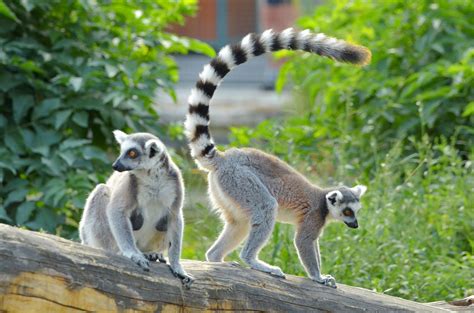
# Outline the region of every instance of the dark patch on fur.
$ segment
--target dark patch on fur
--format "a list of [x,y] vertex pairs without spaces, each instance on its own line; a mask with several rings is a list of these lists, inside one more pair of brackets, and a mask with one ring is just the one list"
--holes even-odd
[[311,34],[304,42],[303,49],[304,51],[313,52],[313,48],[310,43],[311,43],[311,42],[313,38],[313,37]]
[[165,153],[163,153],[160,158],[160,162],[163,167],[167,169],[168,167],[169,169],[169,164],[168,155]]
[[243,63],[247,61],[247,57],[245,52],[244,51],[241,47],[237,45],[232,45],[231,48],[232,53],[235,64],[238,65]]
[[264,53],[265,53],[265,49],[261,42],[260,41],[260,37],[259,35],[251,34],[251,37],[254,41],[254,45],[253,54],[254,56],[258,56]]
[[206,95],[210,98],[212,98],[213,95],[217,87],[217,86],[212,83],[207,81],[205,82],[201,80],[198,80],[195,87],[203,91],[205,95]]
[[134,174],[130,174],[130,194],[134,197],[132,198],[136,199],[138,191],[138,184],[136,176]]
[[335,205],[336,201],[337,194],[335,192],[334,194],[327,198],[331,203],[333,205]]
[[320,216],[322,221],[325,221],[329,213],[328,206],[327,208],[327,203],[324,196],[321,200],[320,202],[319,209]]
[[221,60],[218,58],[214,58],[210,63],[210,64],[213,68],[218,76],[222,78],[226,77],[225,76],[230,70],[225,62]]
[[162,232],[166,232],[168,229],[168,215],[167,215],[163,217],[156,223],[155,228],[158,231]]
[[277,32],[275,35],[274,33],[273,39],[271,45],[271,51],[277,51],[282,49],[283,47],[280,40],[279,35]]
[[210,143],[212,144],[208,144],[204,149],[201,154],[202,156],[206,156],[209,152],[213,150],[215,146],[213,145],[215,144]]
[[157,150],[154,143],[152,145],[151,143],[150,149],[149,158],[153,158],[156,155],[157,151]]
[[199,103],[197,106],[190,105],[188,110],[190,114],[194,114],[195,113],[201,117],[207,119],[205,120],[209,120],[209,106],[204,104]]
[[362,64],[366,62],[369,57],[367,51],[361,47],[353,46],[346,46],[342,51],[340,55],[340,59],[341,61],[355,64]]
[[133,211],[131,216],[130,219],[132,226],[133,231],[138,231],[143,226],[144,220],[144,219],[139,209],[137,209]]
[[294,33],[293,33],[291,38],[289,42],[289,49],[294,50],[296,50],[298,46],[297,43],[297,35]]
[[196,125],[194,136],[191,141],[195,141],[198,140],[201,135],[204,135],[208,137],[208,138],[210,137],[209,133],[209,129],[208,125]]

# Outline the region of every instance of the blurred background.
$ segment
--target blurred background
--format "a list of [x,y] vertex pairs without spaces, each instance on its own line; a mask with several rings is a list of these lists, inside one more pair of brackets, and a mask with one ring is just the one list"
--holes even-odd
[[[217,237],[222,227],[220,220],[208,207],[205,174],[197,170],[189,156],[182,131],[187,94],[201,68],[215,55],[215,50],[230,42],[236,42],[247,33],[272,28],[280,30],[289,26],[320,32],[369,47],[373,54],[373,63],[363,68],[333,62],[307,53],[287,51],[257,58],[231,72],[218,90],[211,109],[211,126],[222,148],[230,146],[251,146],[279,156],[316,183],[324,186],[361,183],[369,185],[360,216],[360,229],[352,230],[341,224],[329,224],[321,240],[323,273],[331,274],[340,282],[418,301],[448,300],[472,294],[474,287],[474,179],[472,162],[474,154],[474,2],[461,0],[417,1],[328,0],[324,1],[228,0],[93,1],[89,0],[0,0],[0,222],[55,234],[74,240],[78,239],[77,228],[85,199],[96,183],[105,181],[111,172],[111,163],[119,151],[111,132],[116,129],[153,132],[165,140],[184,175],[187,191],[185,214],[186,223],[183,257],[203,260],[205,251]],[[260,257],[290,274],[305,275],[293,245],[293,228],[279,223]],[[239,260],[235,252],[227,259]]]

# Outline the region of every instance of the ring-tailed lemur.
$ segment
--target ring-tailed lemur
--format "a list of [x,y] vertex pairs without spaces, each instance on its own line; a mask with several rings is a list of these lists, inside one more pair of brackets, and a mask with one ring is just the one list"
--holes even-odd
[[181,173],[168,154],[164,144],[154,135],[147,133],[136,133],[128,135],[121,131],[115,130],[114,135],[121,148],[120,155],[113,164],[114,172],[105,184],[98,184],[87,199],[82,218],[79,227],[80,238],[83,244],[116,252],[120,252],[145,270],[149,271],[149,261],[155,261],[166,262],[162,254],[167,250],[171,270],[188,288],[194,279],[186,273],[180,263],[183,228],[184,223],[182,213],[184,187]]
[[366,190],[366,186],[323,188],[317,187],[288,165],[277,158],[258,150],[249,148],[233,149],[222,152],[217,150],[209,131],[209,103],[218,85],[230,70],[254,56],[283,49],[303,50],[331,58],[338,61],[364,65],[370,62],[371,52],[366,48],[320,34],[314,34],[307,30],[299,32],[288,29],[280,33],[267,30],[260,35],[248,34],[239,44],[225,46],[211,62],[205,66],[189,96],[189,110],[186,117],[185,128],[192,155],[199,167],[208,171],[209,193],[214,207],[220,210],[225,223],[224,228],[218,239],[206,253],[207,260],[219,262],[242,242],[244,238],[248,237],[239,257],[252,268],[282,277],[283,273],[280,269],[259,260],[258,254],[270,235],[276,220],[296,225],[295,245],[302,263],[311,279],[323,284],[335,287],[335,279],[328,275],[320,275],[321,262],[318,243],[318,238],[324,226],[330,218],[342,221],[352,228],[358,228],[356,214],[360,207],[359,200]]

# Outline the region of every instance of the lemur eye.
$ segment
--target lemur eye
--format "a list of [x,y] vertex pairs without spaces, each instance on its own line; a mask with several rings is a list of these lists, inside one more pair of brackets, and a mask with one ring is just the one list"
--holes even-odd
[[353,211],[351,211],[353,210],[349,208],[345,208],[343,211],[343,215],[349,217],[354,215]]
[[137,157],[138,155],[137,151],[134,149],[130,149],[132,150],[129,150],[127,154],[128,156],[129,157],[133,159]]

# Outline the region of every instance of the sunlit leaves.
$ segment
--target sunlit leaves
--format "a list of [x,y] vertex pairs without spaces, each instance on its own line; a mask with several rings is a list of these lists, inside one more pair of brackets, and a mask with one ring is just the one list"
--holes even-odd
[[[159,89],[174,96],[173,85],[178,79],[178,68],[169,53],[187,53],[191,50],[213,56],[214,51],[204,43],[170,34],[166,30],[171,23],[182,23],[185,15],[194,13],[196,1],[181,0],[145,1],[63,1],[1,0],[0,5],[0,134],[0,221],[25,225],[34,229],[44,229],[52,232],[61,230],[63,235],[74,236],[84,200],[94,184],[105,179],[104,175],[110,172],[111,154],[116,152],[112,134],[113,129],[159,132],[153,98]],[[8,186],[19,180],[25,183],[15,189]]]

